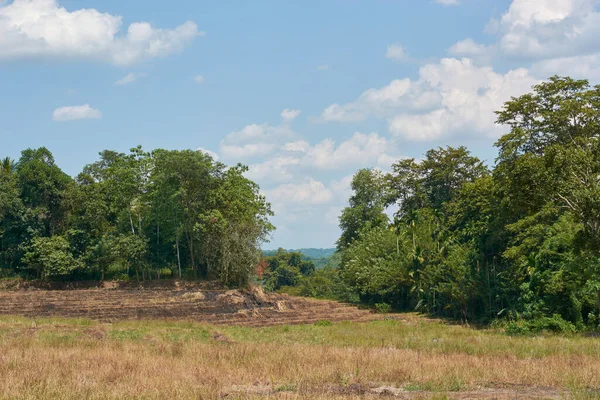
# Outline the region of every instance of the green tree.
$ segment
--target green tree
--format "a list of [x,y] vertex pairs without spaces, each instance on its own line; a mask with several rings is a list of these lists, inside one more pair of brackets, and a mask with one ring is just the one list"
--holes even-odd
[[51,153],[48,149],[43,147],[38,149],[28,149],[23,151],[16,168],[17,179],[20,190],[20,197],[24,205],[29,211],[28,216],[39,230],[36,234],[42,236],[50,236],[66,232],[72,191],[74,186],[73,180],[57,166]]
[[337,243],[338,250],[342,250],[348,247],[353,241],[357,239],[361,230],[384,226],[388,223],[388,218],[385,212],[385,200],[386,196],[383,176],[380,172],[375,170],[364,169],[357,172],[354,176],[351,185],[353,193],[349,200],[349,206],[343,210],[339,220],[342,233]]
[[50,237],[35,237],[24,256],[24,263],[26,267],[37,272],[38,276],[43,279],[64,276],[68,275],[80,267],[80,263],[73,255],[70,249],[68,240],[61,236],[54,236]]

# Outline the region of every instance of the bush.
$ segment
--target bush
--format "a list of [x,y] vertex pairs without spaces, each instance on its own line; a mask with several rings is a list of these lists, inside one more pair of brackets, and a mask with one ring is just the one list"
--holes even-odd
[[69,243],[63,236],[54,236],[52,237],[37,237],[33,239],[24,256],[23,262],[29,269],[37,271],[38,275],[43,279],[69,275],[83,264],[73,256],[70,248]]
[[375,308],[378,313],[385,314],[390,313],[392,310],[392,306],[386,303],[377,303],[376,305],[375,303]]
[[280,293],[289,295],[294,296],[300,296],[304,295],[301,292],[301,288],[296,286],[281,286],[277,292]]
[[545,332],[559,333],[564,334],[571,334],[577,331],[576,327],[572,323],[565,320],[559,315],[556,314],[551,317],[541,317],[530,320],[524,320],[522,319],[509,322],[505,327],[506,334],[515,335],[523,335],[531,333],[534,334]]

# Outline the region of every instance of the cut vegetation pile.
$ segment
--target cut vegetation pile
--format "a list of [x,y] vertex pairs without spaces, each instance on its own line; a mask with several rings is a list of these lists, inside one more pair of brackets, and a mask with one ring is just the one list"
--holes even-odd
[[47,290],[52,287],[41,288],[21,285],[13,290],[0,290],[0,315],[21,315],[31,317],[51,317],[84,318],[106,322],[133,319],[153,319],[190,320],[216,325],[263,326],[309,324],[324,320],[333,321],[367,321],[376,319],[377,315],[365,310],[360,310],[355,307],[335,302],[304,299],[274,294],[265,294],[260,288],[253,288],[246,291],[209,289],[204,286],[174,282],[161,285],[151,283],[137,285],[103,284],[93,288],[71,288],[71,290]]

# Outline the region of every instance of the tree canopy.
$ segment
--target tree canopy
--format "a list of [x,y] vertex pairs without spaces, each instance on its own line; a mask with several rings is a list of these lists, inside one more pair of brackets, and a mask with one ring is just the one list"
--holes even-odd
[[181,151],[157,150],[148,153],[138,146],[126,154],[107,150],[101,152],[98,161],[85,167],[77,177],[71,178],[57,166],[50,151],[43,148],[24,150],[18,162],[4,158],[0,170],[0,275],[14,274],[51,279],[157,278],[170,276],[218,279],[229,285],[245,285],[261,258],[260,247],[274,228],[268,220],[272,214],[269,203],[259,192],[259,187],[243,175],[247,169],[241,165],[229,167],[214,160],[204,152],[188,150]]
[[[499,153],[494,167],[490,169],[464,147],[447,147],[429,150],[422,160],[406,159],[398,161],[387,174],[361,169],[353,181],[353,194],[340,219],[342,234],[338,243],[342,253],[341,274],[345,282],[367,302],[386,302],[400,309],[415,309],[466,320],[490,320],[500,315],[515,318],[558,318],[575,325],[598,325],[600,317],[600,86],[591,86],[588,81],[554,76],[548,81],[535,86],[531,93],[509,100],[497,114],[497,122],[510,130],[495,143]],[[398,210],[391,222],[384,219],[384,207],[394,204]]]

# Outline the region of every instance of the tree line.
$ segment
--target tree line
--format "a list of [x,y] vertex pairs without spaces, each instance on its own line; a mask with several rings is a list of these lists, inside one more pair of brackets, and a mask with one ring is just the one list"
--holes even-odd
[[204,152],[189,150],[180,151],[158,150],[147,152],[140,147],[134,148],[127,154],[106,150],[100,153],[99,160],[87,166],[73,179],[56,165],[50,150],[43,148],[23,150],[19,160],[3,159],[0,172],[0,277],[19,275],[31,278],[71,280],[80,279],[151,279],[165,277],[217,279],[228,285],[243,285],[247,283],[261,257],[260,247],[274,228],[268,220],[272,214],[270,205],[260,193],[257,185],[243,176],[248,169],[243,165],[229,166],[214,160]]
[[[366,169],[358,172],[352,182],[353,193],[340,218],[342,233],[337,247],[341,255],[340,279],[366,302],[388,304],[397,309],[415,309],[437,315],[469,320],[492,320],[500,316],[526,321],[545,321],[549,324],[566,324],[573,327],[599,326],[600,308],[600,86],[591,86],[588,81],[555,76],[548,81],[535,86],[531,93],[509,100],[497,114],[497,122],[511,130],[497,141],[498,156],[492,169],[462,146],[430,149],[421,160],[406,159],[396,162],[389,173]],[[397,210],[391,218],[385,212],[391,205]]]

